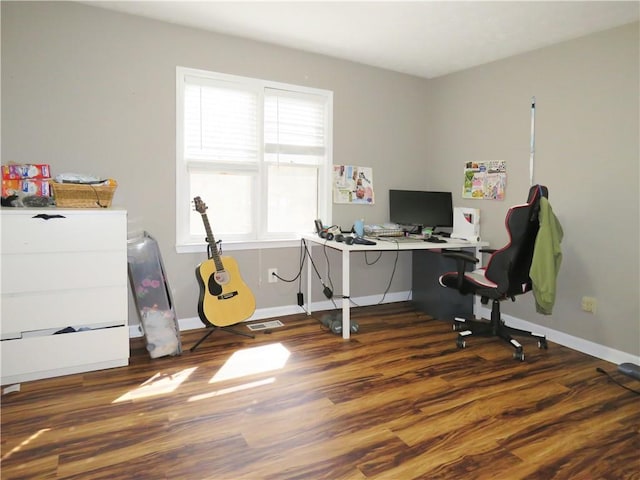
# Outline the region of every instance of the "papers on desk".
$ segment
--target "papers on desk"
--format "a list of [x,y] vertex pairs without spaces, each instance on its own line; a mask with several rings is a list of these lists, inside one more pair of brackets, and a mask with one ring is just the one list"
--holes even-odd
[[366,235],[372,237],[404,237],[404,232],[400,226],[396,224],[392,223],[386,223],[384,224],[379,224],[365,225],[364,230]]

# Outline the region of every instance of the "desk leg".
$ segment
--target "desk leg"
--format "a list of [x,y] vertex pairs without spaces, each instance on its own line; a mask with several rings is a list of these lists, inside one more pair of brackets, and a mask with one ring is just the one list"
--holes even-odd
[[[309,257],[307,260],[307,287],[306,308],[306,312],[309,317],[312,313],[312,263]],[[311,258],[312,249],[312,245],[309,245],[309,249],[306,251]]]
[[342,304],[342,335],[343,339],[350,339],[350,298],[349,300],[350,292],[350,252],[347,250],[342,250],[342,291],[343,295]]

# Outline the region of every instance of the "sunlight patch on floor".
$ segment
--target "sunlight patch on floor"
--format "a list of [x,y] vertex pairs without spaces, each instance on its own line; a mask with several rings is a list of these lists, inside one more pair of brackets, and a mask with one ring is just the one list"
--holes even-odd
[[291,352],[280,343],[276,343],[257,347],[254,347],[236,351],[208,383],[214,383],[272,371],[282,369],[285,365],[289,357]]
[[51,431],[50,427],[45,429],[41,429],[12,449],[3,456],[2,457],[2,461],[6,460],[13,454],[19,451],[33,441],[46,432]]
[[253,382],[244,383],[244,384],[227,388],[222,389],[207,393],[193,396],[188,399],[188,403],[189,402],[197,401],[233,393],[254,388],[271,384],[275,382],[275,377],[271,377],[266,379]]
[[148,380],[135,389],[131,390],[120,397],[113,402],[114,403],[125,401],[135,400],[143,398],[171,393],[177,389],[198,367],[193,367],[181,371],[175,374],[167,375],[159,372],[154,375]]

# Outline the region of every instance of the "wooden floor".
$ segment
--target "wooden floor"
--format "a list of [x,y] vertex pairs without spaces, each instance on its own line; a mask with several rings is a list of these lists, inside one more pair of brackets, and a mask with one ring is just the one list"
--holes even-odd
[[348,342],[326,331],[318,321],[303,314],[280,318],[286,326],[257,334],[254,340],[218,331],[192,353],[188,351],[204,331],[183,332],[184,355],[150,360],[140,340],[133,340],[130,367],[24,383],[19,392],[2,395],[1,479],[256,479],[431,479],[640,479],[640,397],[615,384],[595,369],[601,367],[632,388],[640,389],[639,383],[616,372],[615,366],[550,342],[548,350],[538,350],[535,342],[523,340],[527,360],[515,361],[509,346],[490,339],[472,338],[465,349],[457,350],[451,324],[416,313],[408,302],[352,309],[361,329]]

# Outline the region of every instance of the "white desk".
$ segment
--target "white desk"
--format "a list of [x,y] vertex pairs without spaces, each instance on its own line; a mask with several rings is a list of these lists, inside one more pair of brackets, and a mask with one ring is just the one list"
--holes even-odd
[[[413,241],[392,241],[372,238],[371,240],[376,241],[376,245],[366,245],[356,244],[348,245],[342,242],[324,239],[315,234],[308,233],[301,236],[312,248],[314,244],[325,246],[342,252],[342,292],[343,296],[342,303],[342,339],[350,339],[350,252],[380,251],[404,251],[445,249],[475,248],[476,256],[482,261],[480,249],[489,245],[488,242],[471,242],[455,239],[447,239],[447,243],[431,243],[417,239]],[[307,267],[307,294],[306,311],[309,316],[312,312],[312,269],[309,261]],[[474,312],[478,312],[480,300],[476,298]]]

